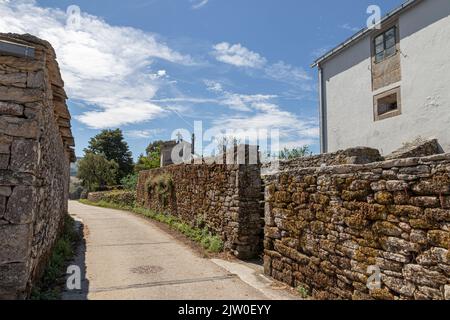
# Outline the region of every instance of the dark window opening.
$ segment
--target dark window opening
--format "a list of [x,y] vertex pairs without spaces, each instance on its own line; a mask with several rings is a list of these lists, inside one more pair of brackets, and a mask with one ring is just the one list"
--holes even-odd
[[389,112],[395,111],[398,109],[398,105],[397,94],[395,93],[388,96],[379,99],[377,105],[378,103],[378,107],[377,112],[379,116],[383,115]]
[[396,31],[396,27],[393,27],[381,34],[374,39],[375,57],[375,62],[378,63],[396,54],[397,50],[396,48],[397,38]]
[[400,87],[398,87],[385,92],[375,96],[374,99],[374,120],[378,121],[397,116],[401,115],[401,96]]

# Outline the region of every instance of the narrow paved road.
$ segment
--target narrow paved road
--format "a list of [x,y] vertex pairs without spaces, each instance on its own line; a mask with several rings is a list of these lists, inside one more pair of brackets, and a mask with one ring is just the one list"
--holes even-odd
[[[83,222],[85,240],[73,264],[80,265],[84,278],[81,292],[68,291],[63,294],[63,299],[230,299],[252,299],[289,298],[283,290],[271,290],[267,278],[265,284],[259,274],[250,271],[251,275],[243,279],[225,269],[229,263],[224,261],[211,260],[200,257],[190,248],[162,230],[151,221],[123,211],[88,206],[75,202],[70,202],[69,207],[70,214]],[[230,271],[246,268],[244,274],[250,270],[243,265],[230,265]],[[252,286],[252,281],[257,284]]]

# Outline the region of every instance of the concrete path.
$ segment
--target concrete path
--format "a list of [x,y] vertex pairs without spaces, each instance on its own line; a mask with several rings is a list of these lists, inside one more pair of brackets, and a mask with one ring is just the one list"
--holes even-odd
[[206,259],[201,257],[186,245],[162,230],[153,222],[128,212],[89,206],[72,201],[69,205],[69,214],[82,221],[84,228],[84,241],[73,264],[77,265],[82,269],[82,291],[65,291],[62,299],[200,299],[244,299],[295,299],[286,290],[275,290],[270,280],[261,275],[259,267],[246,265],[245,263]]

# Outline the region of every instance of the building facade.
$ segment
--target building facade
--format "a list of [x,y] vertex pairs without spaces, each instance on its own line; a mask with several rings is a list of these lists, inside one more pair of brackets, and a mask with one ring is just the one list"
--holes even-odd
[[420,138],[424,139],[437,138],[444,151],[450,152],[450,39],[450,0],[410,0],[383,18],[380,28],[364,29],[339,46],[318,59],[313,66],[319,67],[320,100],[321,152],[326,153],[357,146],[365,146],[378,149],[385,155],[401,147],[403,143]]

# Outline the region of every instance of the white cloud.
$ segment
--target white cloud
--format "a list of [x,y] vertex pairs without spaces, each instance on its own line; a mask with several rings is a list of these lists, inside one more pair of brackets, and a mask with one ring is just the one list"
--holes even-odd
[[167,71],[165,70],[158,70],[156,73],[152,74],[150,74],[150,78],[153,80],[162,79],[167,77]]
[[311,80],[311,78],[308,74],[304,69],[287,64],[282,61],[280,61],[267,67],[265,71],[268,76],[272,79],[284,82],[286,81],[290,83],[295,82],[300,83],[304,81]]
[[56,51],[68,94],[70,98],[89,105],[93,105],[96,109],[83,113],[77,119],[92,128],[97,129],[147,121],[164,115],[166,110],[150,101],[162,85],[161,79],[167,75],[164,70],[157,71],[156,78],[146,71],[156,58],[179,64],[192,64],[192,59],[171,49],[154,35],[134,28],[112,26],[97,17],[82,12],[80,27],[76,29],[66,25],[67,16],[63,10],[38,7],[35,0],[18,0],[13,2],[0,2],[0,32],[30,33],[51,42]]
[[223,116],[214,120],[213,123],[212,131],[224,134],[230,135],[230,131],[236,132],[232,135],[241,139],[249,138],[255,142],[257,138],[257,133],[263,131],[279,130],[282,142],[291,141],[296,139],[304,144],[314,144],[319,136],[319,130],[316,120],[298,115],[288,111],[283,110],[274,101],[278,96],[257,94],[253,95],[238,94],[224,90],[219,82],[207,80],[205,83],[209,89],[222,95],[217,101],[222,104],[234,109],[247,112],[247,113],[229,116],[230,115]]
[[306,139],[313,140],[317,139],[319,131],[317,125],[313,119],[304,119],[295,114],[281,109],[278,105],[269,103],[257,103],[253,106],[257,109],[257,112],[249,116],[239,116],[223,117],[214,121],[213,123],[216,130],[242,130],[246,131],[257,130],[273,130],[278,129],[280,132],[280,137],[284,140],[288,139],[292,140],[296,138],[302,140]]
[[212,53],[218,61],[238,67],[252,68],[262,71],[262,76],[272,80],[286,83],[297,86],[301,86],[305,90],[311,91],[311,86],[306,84],[312,79],[307,72],[302,68],[293,66],[282,61],[271,64],[268,63],[266,58],[257,53],[250,50],[240,44],[236,44],[232,45],[226,42],[213,45],[213,51]]
[[213,54],[218,61],[229,64],[239,67],[258,68],[262,68],[266,63],[266,59],[261,56],[257,53],[251,51],[240,44],[236,44],[232,45],[226,42],[223,42],[218,44],[214,45],[213,50],[214,48]]
[[192,8],[193,9],[199,9],[203,7],[209,3],[209,0],[190,0],[191,3],[193,3]]
[[124,132],[125,136],[132,138],[139,139],[148,139],[160,134],[164,132],[164,130],[162,129],[145,129],[143,130],[129,130]]
[[273,99],[277,97],[276,95],[270,95],[256,94],[252,95],[244,94],[239,94],[227,91],[223,88],[222,84],[216,81],[204,80],[208,90],[217,93],[221,95],[215,102],[219,104],[227,106],[231,109],[238,111],[247,112],[251,112],[255,104],[265,102],[269,100]]
[[362,28],[351,26],[350,24],[346,23],[342,25],[340,25],[340,28],[354,32],[360,31],[361,29]]

